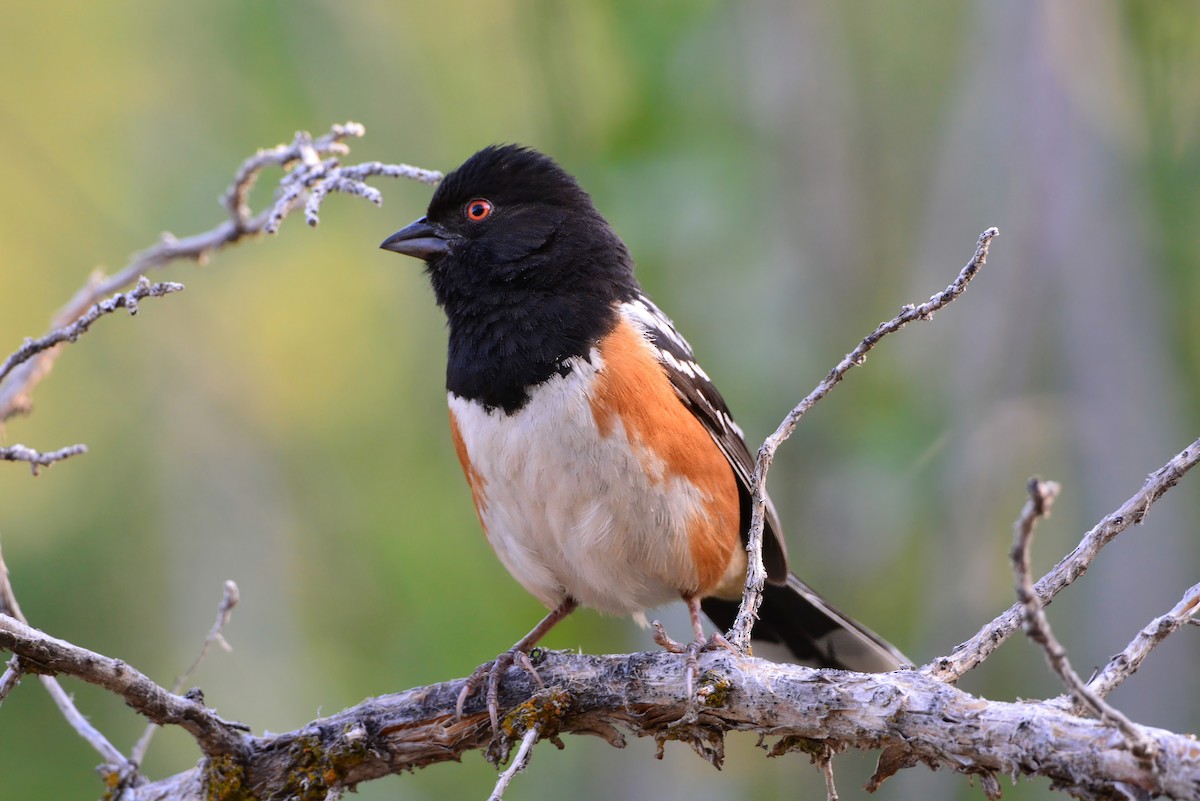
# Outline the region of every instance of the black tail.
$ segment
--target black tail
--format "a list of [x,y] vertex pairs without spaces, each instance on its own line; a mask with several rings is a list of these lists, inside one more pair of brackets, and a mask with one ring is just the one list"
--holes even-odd
[[[794,575],[789,575],[786,583],[781,585],[766,584],[758,621],[753,630],[753,641],[782,643],[800,664],[865,672],[888,672],[912,663],[893,646],[870,630],[838,611]],[[729,630],[736,616],[740,602],[709,598],[702,601],[702,610],[721,630]]]

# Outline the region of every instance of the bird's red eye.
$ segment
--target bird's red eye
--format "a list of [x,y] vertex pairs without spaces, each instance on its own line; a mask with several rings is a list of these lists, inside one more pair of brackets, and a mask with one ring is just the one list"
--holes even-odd
[[470,201],[466,206],[466,216],[472,221],[481,221],[490,216],[494,208],[491,202],[485,199],[478,198]]

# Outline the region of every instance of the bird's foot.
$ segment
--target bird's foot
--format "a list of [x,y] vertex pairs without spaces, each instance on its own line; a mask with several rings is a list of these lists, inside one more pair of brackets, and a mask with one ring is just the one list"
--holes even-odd
[[517,646],[498,655],[496,659],[480,665],[467,679],[458,697],[456,705],[456,716],[462,718],[465,701],[478,689],[482,686],[486,687],[485,698],[494,738],[500,738],[498,707],[498,696],[501,679],[508,668],[517,665],[526,671],[540,686],[544,685],[528,653]]
[[707,639],[702,636],[686,644],[675,641],[667,633],[659,621],[655,620],[651,624],[654,641],[669,653],[680,654],[686,656],[686,693],[690,703],[695,685],[699,675],[698,662],[699,655],[703,652],[724,649],[736,654],[736,650],[719,631]]

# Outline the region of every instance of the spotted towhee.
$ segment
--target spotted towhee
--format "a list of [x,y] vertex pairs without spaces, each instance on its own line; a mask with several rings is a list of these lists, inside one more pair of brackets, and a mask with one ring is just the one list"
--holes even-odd
[[[508,571],[552,612],[492,667],[488,702],[494,718],[498,672],[526,654],[549,629],[578,606],[644,619],[644,611],[681,598],[688,606],[696,642],[704,642],[700,611],[724,629],[732,623],[744,585],[753,459],[725,403],[670,320],[641,290],[627,248],[573,177],[545,155],[515,145],[484,148],[443,179],[424,216],[382,242],[381,248],[422,259],[449,324],[447,381],[451,435],[487,539]],[[776,512],[768,505],[763,555],[769,578],[754,639],[783,643],[801,663],[873,672],[893,670],[908,661],[886,641],[835,609],[789,571]]]

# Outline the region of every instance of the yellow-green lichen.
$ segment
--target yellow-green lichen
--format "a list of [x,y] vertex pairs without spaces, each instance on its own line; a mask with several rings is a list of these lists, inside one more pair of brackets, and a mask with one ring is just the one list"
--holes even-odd
[[721,708],[727,704],[734,685],[728,677],[714,671],[706,671],[700,676],[699,685],[695,694],[696,700],[703,706],[709,708]]
[[203,783],[206,801],[247,801],[251,798],[244,784],[245,774],[244,766],[231,755],[221,755],[208,758],[203,766]]
[[[272,795],[302,801],[323,801],[331,787],[342,783],[353,769],[372,757],[365,732],[359,727],[347,726],[334,747],[327,747],[318,735],[299,736],[290,744],[288,754],[291,771],[279,787],[272,789]],[[204,777],[207,801],[251,801],[254,797],[245,782],[245,768],[230,756],[210,758],[206,763]]]
[[519,705],[506,715],[501,723],[501,729],[508,738],[517,738],[536,726],[544,738],[554,737],[559,730],[562,720],[570,706],[570,695],[561,689],[549,689],[535,695],[525,702]]

